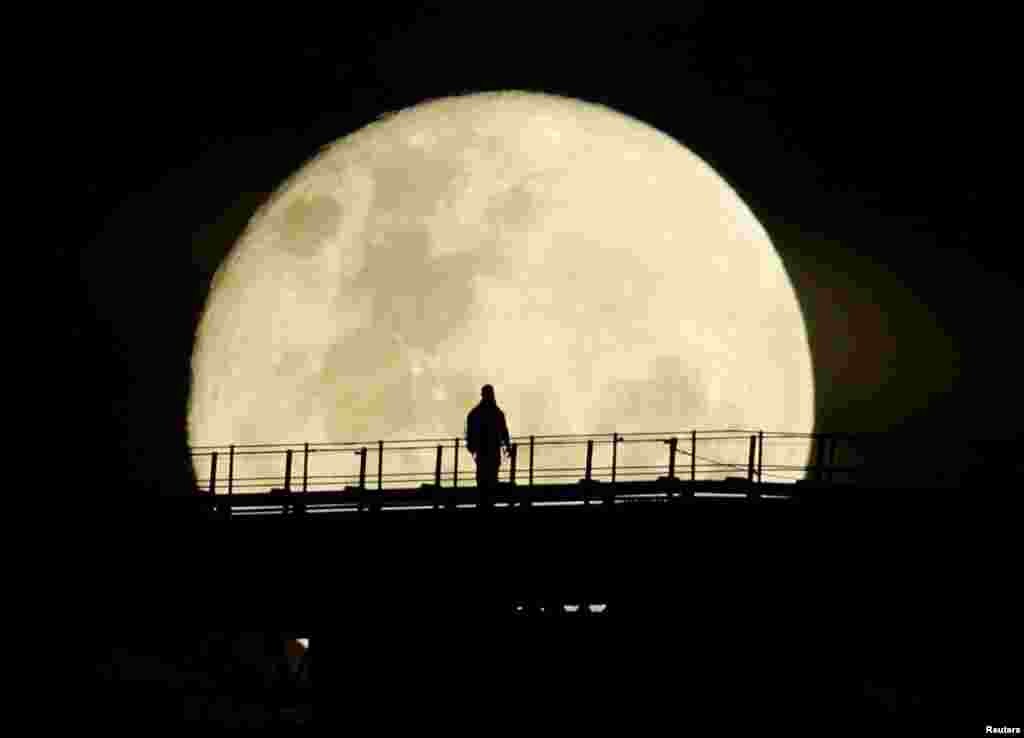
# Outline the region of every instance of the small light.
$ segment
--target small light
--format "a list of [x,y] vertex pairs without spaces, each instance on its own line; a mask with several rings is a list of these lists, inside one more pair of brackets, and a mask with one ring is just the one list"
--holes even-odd
[[298,638],[297,641],[302,645],[304,649],[308,649],[309,647],[309,638]]
[[563,609],[567,612],[576,613],[580,608],[579,604],[573,605],[566,604]]
[[602,603],[598,604],[590,604],[589,607],[590,612],[595,613],[601,613],[605,611],[607,604]]

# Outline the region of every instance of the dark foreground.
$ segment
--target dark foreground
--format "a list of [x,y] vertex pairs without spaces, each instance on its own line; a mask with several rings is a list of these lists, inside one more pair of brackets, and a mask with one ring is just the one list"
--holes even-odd
[[[711,720],[721,733],[744,726],[803,728],[826,734],[847,729],[880,733],[985,734],[985,726],[1018,725],[1020,625],[1015,487],[996,484],[977,489],[843,491],[783,504],[753,504],[744,499],[714,504],[656,501],[632,505],[366,515],[344,523],[299,515],[246,522],[190,522],[175,505],[135,507],[129,517],[112,510],[79,520],[72,535],[81,554],[66,563],[72,584],[60,593],[72,623],[68,637],[97,665],[92,682],[63,684],[77,715],[92,724],[150,727],[171,722],[333,724],[375,730],[400,724],[413,728],[530,729],[676,730]],[[311,688],[297,691],[275,677],[260,651],[213,658],[206,642],[231,632],[298,633],[311,637]]]

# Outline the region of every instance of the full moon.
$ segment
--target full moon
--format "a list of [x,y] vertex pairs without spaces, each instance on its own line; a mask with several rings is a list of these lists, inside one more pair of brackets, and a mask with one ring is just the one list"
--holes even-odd
[[[279,187],[249,222],[212,281],[194,345],[188,419],[189,444],[311,443],[459,437],[483,383],[493,384],[513,435],[748,429],[810,434],[813,426],[814,390],[809,342],[794,289],[765,230],[735,192],[709,166],[669,135],[605,106],[546,94],[501,91],[431,100],[390,115],[328,145]],[[774,450],[770,463],[803,465],[810,445],[802,440]],[[336,464],[317,458],[315,472],[351,473],[352,459],[338,457]],[[665,446],[630,451],[632,459],[665,463]],[[746,445],[729,450],[729,459],[745,464]],[[460,472],[472,484],[472,462],[465,455]],[[419,460],[417,471],[433,470],[430,455]],[[208,476],[203,459],[196,459],[196,476]],[[280,459],[264,467],[281,475]],[[406,462],[388,461],[388,472]]]

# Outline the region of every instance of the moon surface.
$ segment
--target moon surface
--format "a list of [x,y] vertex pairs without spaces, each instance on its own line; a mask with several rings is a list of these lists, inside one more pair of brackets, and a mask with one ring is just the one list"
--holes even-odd
[[[285,182],[253,217],[213,279],[194,346],[188,428],[190,445],[364,441],[461,436],[466,415],[485,383],[493,384],[513,434],[652,432],[737,428],[810,434],[813,426],[814,388],[808,339],[794,289],[766,232],[740,198],[710,167],[670,136],[610,108],[570,98],[502,91],[431,100],[380,119],[329,145]],[[766,463],[805,464],[810,443],[801,440],[773,450]],[[665,446],[630,449],[627,463],[666,463]],[[388,458],[386,471],[432,471],[432,456],[409,462]],[[352,473],[353,460],[339,458],[334,466],[317,456],[315,473]],[[746,464],[746,439],[727,450],[704,451]],[[281,474],[281,462],[266,458],[245,468]],[[196,460],[197,477],[209,475],[202,459]],[[465,455],[460,476],[473,478]],[[551,450],[537,465],[557,458]]]

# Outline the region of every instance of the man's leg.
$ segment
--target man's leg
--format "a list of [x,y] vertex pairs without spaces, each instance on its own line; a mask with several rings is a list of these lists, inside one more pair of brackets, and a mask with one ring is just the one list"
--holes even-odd
[[487,459],[485,455],[478,453],[475,458],[476,464],[476,477],[479,499],[479,508],[484,509],[488,508],[489,497],[488,474],[488,468]]
[[488,510],[491,507],[493,499],[493,495],[496,490],[497,486],[498,471],[500,463],[500,453],[498,454],[486,454],[478,456],[478,486],[480,487],[481,501],[481,506]]

